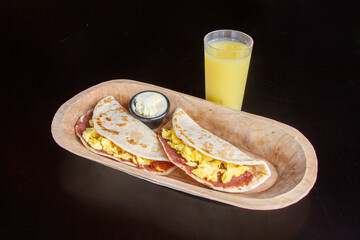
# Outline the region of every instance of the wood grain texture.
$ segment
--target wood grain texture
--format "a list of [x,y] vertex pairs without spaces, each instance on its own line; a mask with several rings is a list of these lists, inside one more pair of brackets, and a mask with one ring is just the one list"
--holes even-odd
[[[317,175],[317,160],[315,150],[309,141],[297,130],[289,126],[273,120],[244,112],[234,110],[191,96],[153,85],[131,80],[122,79],[104,82],[88,89],[78,94],[63,104],[58,110],[53,119],[51,129],[53,137],[60,146],[75,154],[156,184],[164,186],[191,194],[247,209],[262,210],[279,209],[295,203],[307,195],[315,183]],[[131,97],[137,93],[146,90],[155,90],[163,93],[169,98],[171,107],[169,113],[163,121],[165,124],[170,119],[174,110],[178,107],[182,108],[202,127],[210,131],[248,153],[261,157],[272,163],[278,173],[278,178],[274,185],[268,189],[259,193],[243,194],[238,194],[219,192],[202,185],[189,177],[179,169],[166,176],[158,176],[93,153],[84,147],[76,135],[74,129],[75,124],[79,117],[95,105],[100,100],[106,96],[112,95],[126,108]]]

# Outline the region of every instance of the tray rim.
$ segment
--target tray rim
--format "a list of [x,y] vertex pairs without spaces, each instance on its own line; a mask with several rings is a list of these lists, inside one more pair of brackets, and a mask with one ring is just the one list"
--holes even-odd
[[[287,192],[275,196],[270,198],[251,198],[251,204],[233,202],[219,197],[205,196],[206,192],[216,190],[206,189],[205,191],[197,192],[192,191],[190,192],[186,191],[181,187],[169,186],[164,183],[156,181],[152,178],[154,174],[148,173],[144,174],[142,170],[141,175],[137,174],[139,170],[135,168],[124,171],[115,167],[109,162],[104,160],[108,160],[108,158],[89,152],[94,155],[89,157],[71,150],[66,146],[61,138],[61,134],[65,135],[63,127],[63,120],[66,112],[73,103],[99,88],[114,84],[137,84],[165,90],[184,97],[206,102],[212,104],[217,107],[224,107],[215,103],[211,103],[203,99],[156,85],[128,79],[114,79],[99,83],[80,92],[68,100],[59,107],[54,116],[51,125],[51,131],[53,138],[58,145],[66,150],[84,158],[94,161],[103,165],[107,166],[152,183],[189,194],[209,199],[242,208],[254,210],[271,210],[280,209],[296,203],[305,197],[311,190],[315,184],[317,177],[318,167],[318,163],[315,150],[309,140],[298,130],[290,126],[272,119],[241,111],[241,113],[253,118],[260,120],[269,122],[285,130],[290,136],[294,137],[303,149],[306,160],[306,166],[304,176],[298,184]],[[231,109],[229,110],[239,112],[239,111]]]

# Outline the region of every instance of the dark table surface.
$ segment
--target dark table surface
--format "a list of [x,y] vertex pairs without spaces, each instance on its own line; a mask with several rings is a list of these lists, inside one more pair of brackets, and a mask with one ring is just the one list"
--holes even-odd
[[[178,1],[22,1],[1,1],[0,7],[1,81],[1,139],[2,152],[0,172],[0,239],[266,239],[360,239],[359,174],[359,134],[360,56],[359,5],[356,1],[220,1],[215,2]],[[318,159],[318,176],[316,184],[307,196],[297,203],[283,209],[268,211],[257,211],[238,208],[176,191],[147,182],[75,155],[59,147],[51,137],[50,127],[53,116],[62,103],[91,86],[112,79],[127,78],[157,85],[202,98],[204,93],[203,36],[210,31],[224,28],[241,30],[251,35],[255,41],[243,107],[243,111],[277,120],[301,131],[314,146]]]

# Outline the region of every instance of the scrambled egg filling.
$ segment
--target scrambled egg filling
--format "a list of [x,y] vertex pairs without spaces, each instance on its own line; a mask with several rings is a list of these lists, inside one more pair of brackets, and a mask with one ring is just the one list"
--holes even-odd
[[[218,180],[218,173],[221,172],[221,180],[223,183],[227,183],[231,181],[232,177],[237,177],[249,170],[249,167],[235,164],[229,163],[212,158],[205,155],[194,148],[186,144],[176,136],[176,135],[174,130],[172,126],[170,130],[162,129],[162,137],[168,141],[168,145],[172,148],[176,150],[178,154],[179,154],[186,160],[186,164],[191,167],[197,167],[191,171],[191,172],[201,179],[217,182]],[[224,168],[220,169],[222,163]]]
[[[142,158],[138,156],[135,156],[130,153],[129,153],[116,145],[111,141],[108,139],[98,134],[95,129],[94,126],[92,119],[91,120],[90,118],[89,123],[91,127],[86,129],[83,133],[82,135],[85,140],[89,145],[95,149],[100,150],[102,150],[109,154],[114,156],[125,160],[129,160],[136,164],[145,165],[149,165],[154,161],[148,159]],[[156,170],[160,171],[164,171],[158,167],[157,166]]]

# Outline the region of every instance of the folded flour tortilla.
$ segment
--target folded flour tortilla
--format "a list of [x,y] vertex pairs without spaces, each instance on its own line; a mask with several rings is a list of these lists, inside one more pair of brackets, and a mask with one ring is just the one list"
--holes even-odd
[[[174,113],[170,124],[159,132],[158,136],[170,160],[187,174],[195,180],[216,190],[235,193],[244,192],[257,192],[262,191],[268,188],[275,182],[277,175],[275,168],[267,161],[245,153],[228,142],[201,127],[180,108],[177,108]],[[232,176],[231,180],[222,181],[223,175],[231,168],[235,169],[233,163],[237,166],[243,166],[246,170],[238,176]],[[212,170],[215,175],[211,180],[210,177],[199,177],[199,172],[202,173],[202,168],[209,175]],[[176,137],[164,137],[167,133],[162,134],[162,132],[172,128],[172,134],[176,133]],[[205,165],[195,159],[199,156],[205,156]],[[214,168],[215,164],[214,160],[217,161],[219,168]],[[176,147],[171,141],[178,143]],[[181,144],[185,144],[185,149]],[[178,138],[181,142],[179,144]]]
[[[156,134],[144,124],[135,118],[122,106],[117,102],[113,96],[108,96],[98,102],[94,109],[90,110],[79,119],[75,127],[76,134],[88,149],[98,154],[112,158],[120,162],[157,174],[167,174],[176,168],[169,160],[157,138]],[[111,141],[110,151],[100,147],[95,148],[90,143],[92,137],[84,137],[83,133],[92,127],[90,123],[92,119],[93,127],[96,131],[95,136],[100,135],[101,139],[105,138]],[[145,162],[151,162],[151,164],[141,164]],[[127,156],[128,158],[121,158],[121,156]],[[110,142],[106,140],[107,146]]]

